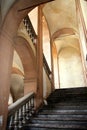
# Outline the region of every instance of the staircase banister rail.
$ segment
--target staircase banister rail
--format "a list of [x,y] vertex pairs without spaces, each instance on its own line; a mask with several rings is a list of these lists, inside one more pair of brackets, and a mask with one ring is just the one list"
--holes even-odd
[[[36,40],[38,36],[37,35],[35,31],[29,16],[27,15],[24,19],[23,21],[26,28],[27,32],[29,35],[32,42],[33,43],[35,43],[35,38]],[[43,64],[45,69],[48,76],[48,78],[51,73],[51,71],[48,64],[46,59],[43,53]],[[30,30],[30,31],[29,32],[29,30]]]
[[34,99],[35,95],[34,92],[32,92],[19,99],[14,103],[9,106],[8,107],[8,111],[7,126],[7,130],[14,130],[12,129],[17,130],[18,130],[23,127],[24,124],[32,117],[35,112]]
[[48,78],[51,73],[51,71],[48,64],[46,59],[44,55],[43,53],[43,61],[44,67],[48,75]]
[[34,92],[32,92],[19,99],[15,102],[9,106],[8,107],[8,115],[11,115],[13,113],[23,105],[26,104],[24,103],[30,101],[28,100],[34,97]]
[[31,40],[33,44],[35,44],[37,39],[37,35],[31,21],[29,16],[27,15],[23,20],[23,22],[25,26],[27,32],[30,37]]

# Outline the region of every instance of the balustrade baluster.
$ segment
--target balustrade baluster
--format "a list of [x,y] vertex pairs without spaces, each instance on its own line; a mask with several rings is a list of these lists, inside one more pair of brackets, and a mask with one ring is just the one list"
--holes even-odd
[[10,106],[9,105],[8,112],[8,121],[6,122],[8,122],[7,126],[7,130],[22,130],[23,125],[31,118],[32,114],[31,111],[33,110],[31,109],[32,107],[31,108],[33,101],[30,100],[33,98],[34,93],[30,93],[32,94],[27,95],[24,97],[23,97],[16,102],[14,103]]
[[31,98],[29,101],[29,117],[31,117],[32,116],[31,111]]
[[14,117],[13,115],[10,117],[9,126],[6,127],[10,130],[13,130],[14,126],[13,127]]
[[22,122],[24,125],[26,122],[26,110],[25,105],[23,105],[22,110],[23,119]]
[[29,120],[30,119],[29,114],[29,103],[26,103],[26,119]]
[[32,111],[31,109],[32,116],[35,112],[34,105],[34,96],[31,100],[31,107]]
[[35,31],[31,22],[29,18],[29,16],[26,16],[25,20],[24,18],[23,20],[24,24],[29,35],[31,39],[32,43],[34,43],[34,42],[37,37]]
[[14,117],[14,130],[18,130],[18,111],[16,111]]
[[23,117],[22,116],[22,112],[21,107],[18,111],[18,122],[19,120],[18,126],[20,130],[22,127],[22,123]]

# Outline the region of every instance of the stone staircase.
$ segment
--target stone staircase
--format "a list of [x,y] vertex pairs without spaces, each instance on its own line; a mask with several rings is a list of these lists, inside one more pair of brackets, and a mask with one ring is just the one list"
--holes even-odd
[[33,116],[30,120],[23,128],[23,130],[87,130],[87,89],[85,86],[84,88],[80,88],[62,89],[56,89],[47,99],[47,101],[48,105],[43,105],[43,106],[39,111],[38,113]]

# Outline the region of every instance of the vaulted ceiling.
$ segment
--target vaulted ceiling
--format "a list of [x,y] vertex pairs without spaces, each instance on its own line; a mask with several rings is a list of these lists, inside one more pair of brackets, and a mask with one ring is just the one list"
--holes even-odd
[[78,29],[77,28],[76,13],[76,11],[75,0],[68,0],[70,1],[64,0],[55,0],[55,1],[48,3],[44,6],[43,11],[45,16],[48,23],[48,25],[52,36],[56,31],[57,31],[61,30],[65,28],[69,28],[75,31],[76,33]]
[[[75,0],[53,0],[55,1],[49,0],[47,1],[51,1],[51,2],[46,3],[43,8],[43,13],[46,19],[50,34],[51,38],[53,42],[54,43],[55,43],[57,50],[57,52],[60,52],[60,48],[61,49],[65,47],[70,46],[75,48],[79,50],[79,44],[78,46],[79,40],[78,42],[79,37],[78,34],[78,30],[76,14],[76,9]],[[2,16],[4,16],[6,12],[15,1],[16,0],[1,0],[1,10]],[[25,9],[31,5],[33,5],[35,4],[33,3],[37,1],[32,1],[31,3],[30,1],[30,5],[25,4],[26,8]],[[47,0],[44,0],[43,1],[42,3],[46,2]],[[41,1],[38,2],[41,3]]]
[[49,28],[52,41],[56,46],[57,52],[58,53],[60,52],[62,48],[70,46],[75,48],[75,49],[79,50],[79,43],[78,38],[79,40],[78,31],[77,20],[76,11],[76,7],[75,0],[68,0],[70,1],[64,0],[55,0],[55,1],[48,3],[44,6],[43,11],[45,17],[48,25],[48,29]]

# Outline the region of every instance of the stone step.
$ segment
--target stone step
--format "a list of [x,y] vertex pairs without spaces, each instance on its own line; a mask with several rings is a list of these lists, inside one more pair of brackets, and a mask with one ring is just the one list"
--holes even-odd
[[53,116],[49,118],[50,117],[33,117],[33,119],[31,119],[31,120],[35,119],[33,120],[40,120],[51,121],[49,120],[54,121],[66,121],[64,120],[69,121],[87,121],[87,114],[86,116],[82,115],[59,115],[56,117],[57,116],[53,117]]
[[70,95],[62,95],[52,96],[46,100],[50,100],[53,99],[51,100],[56,99],[65,99],[63,98],[67,99],[69,98],[72,99],[78,99],[82,100],[80,99],[85,100],[87,99],[87,94],[85,95],[74,95],[73,97],[73,94],[68,94]]
[[[26,126],[26,127],[23,128],[23,130],[79,130],[77,129],[73,129],[69,128],[71,129],[63,128],[64,129],[56,128],[38,128],[32,127],[30,128]],[[82,130],[84,129],[79,129]]]
[[76,88],[67,88],[57,89],[56,88],[52,94],[60,92],[59,93],[63,92],[61,93],[65,92],[64,93],[70,92],[68,93],[86,93],[87,91],[87,87],[78,87]]
[[[85,125],[81,123],[80,125],[80,123],[76,124],[62,124],[64,123],[60,124],[42,124],[37,123],[33,124],[27,124],[23,127],[28,128],[27,130],[33,130],[30,128],[37,129],[35,128],[40,128],[40,129],[41,130],[41,128],[43,130],[46,129],[44,130],[48,129],[47,130],[50,128],[51,129],[61,129],[59,130],[64,129],[73,129],[77,130],[75,129],[79,130],[83,130],[81,129],[86,130],[87,130],[87,124],[85,124]],[[24,130],[26,130],[25,128]],[[43,129],[42,128],[45,128]]]
[[62,125],[68,124],[71,125],[69,124],[74,124],[77,125],[75,124],[86,125],[87,124],[87,120],[82,121],[84,120],[80,121],[82,120],[65,120],[67,119],[63,120],[49,120],[51,119],[47,120],[42,120],[38,119],[34,119],[30,121],[29,124],[32,123],[33,124],[37,123],[38,124],[51,124],[49,125],[56,124],[54,125],[58,124],[62,124],[60,125],[64,124]]
[[63,91],[65,92],[61,91],[63,92],[58,91],[53,93],[47,98],[53,97],[62,96],[67,96],[71,95],[72,96],[73,95],[78,96],[76,95],[81,96],[79,95],[86,96],[87,95],[87,91],[81,92],[83,91],[79,92],[67,92]]
[[83,88],[78,88],[62,89],[58,89],[53,92],[47,99],[47,105],[43,105],[43,107],[29,120],[27,124],[24,125],[23,130],[87,130],[87,88],[85,87]]
[[52,109],[59,110],[59,109],[64,110],[64,109],[67,110],[82,110],[87,109],[87,106],[85,105],[77,105],[79,106],[71,105],[72,106],[68,105],[70,106],[66,105],[68,106],[63,105],[59,106],[61,105],[57,105],[53,104],[55,105],[49,105],[45,106],[44,105],[42,109],[40,109],[40,113],[41,111],[50,110],[54,110]]
[[64,103],[64,102],[68,104],[69,103],[77,103],[81,104],[82,103],[86,103],[87,99],[83,100],[85,99],[68,99],[64,98],[66,99],[57,99],[53,100],[55,99],[51,100],[53,99],[47,100],[47,101],[49,105],[55,103],[61,103],[59,102],[63,103]]
[[83,115],[87,115],[87,110],[67,110],[63,109],[65,110],[43,110],[43,111],[38,113],[38,115],[42,114],[41,115],[43,114],[44,115],[52,115],[65,114],[74,114],[79,115],[79,114]]
[[85,88],[77,88],[63,89],[57,89],[52,93],[51,94],[49,97],[50,98],[52,96],[61,95],[74,94],[87,94],[87,87],[83,87]]
[[85,120],[87,117],[87,115],[78,114],[80,115],[76,114],[72,114],[74,115],[70,114],[66,115],[68,114],[39,114],[34,117],[45,118],[64,118],[62,117],[67,118],[76,118],[74,117],[80,118],[82,116]]
[[76,101],[70,102],[66,101],[68,102],[60,101],[62,102],[55,103],[51,103],[47,105],[45,105],[42,107],[46,106],[44,107],[55,106],[81,106],[79,107],[83,106],[87,106],[87,102],[86,101],[78,102],[77,101],[75,102]]

